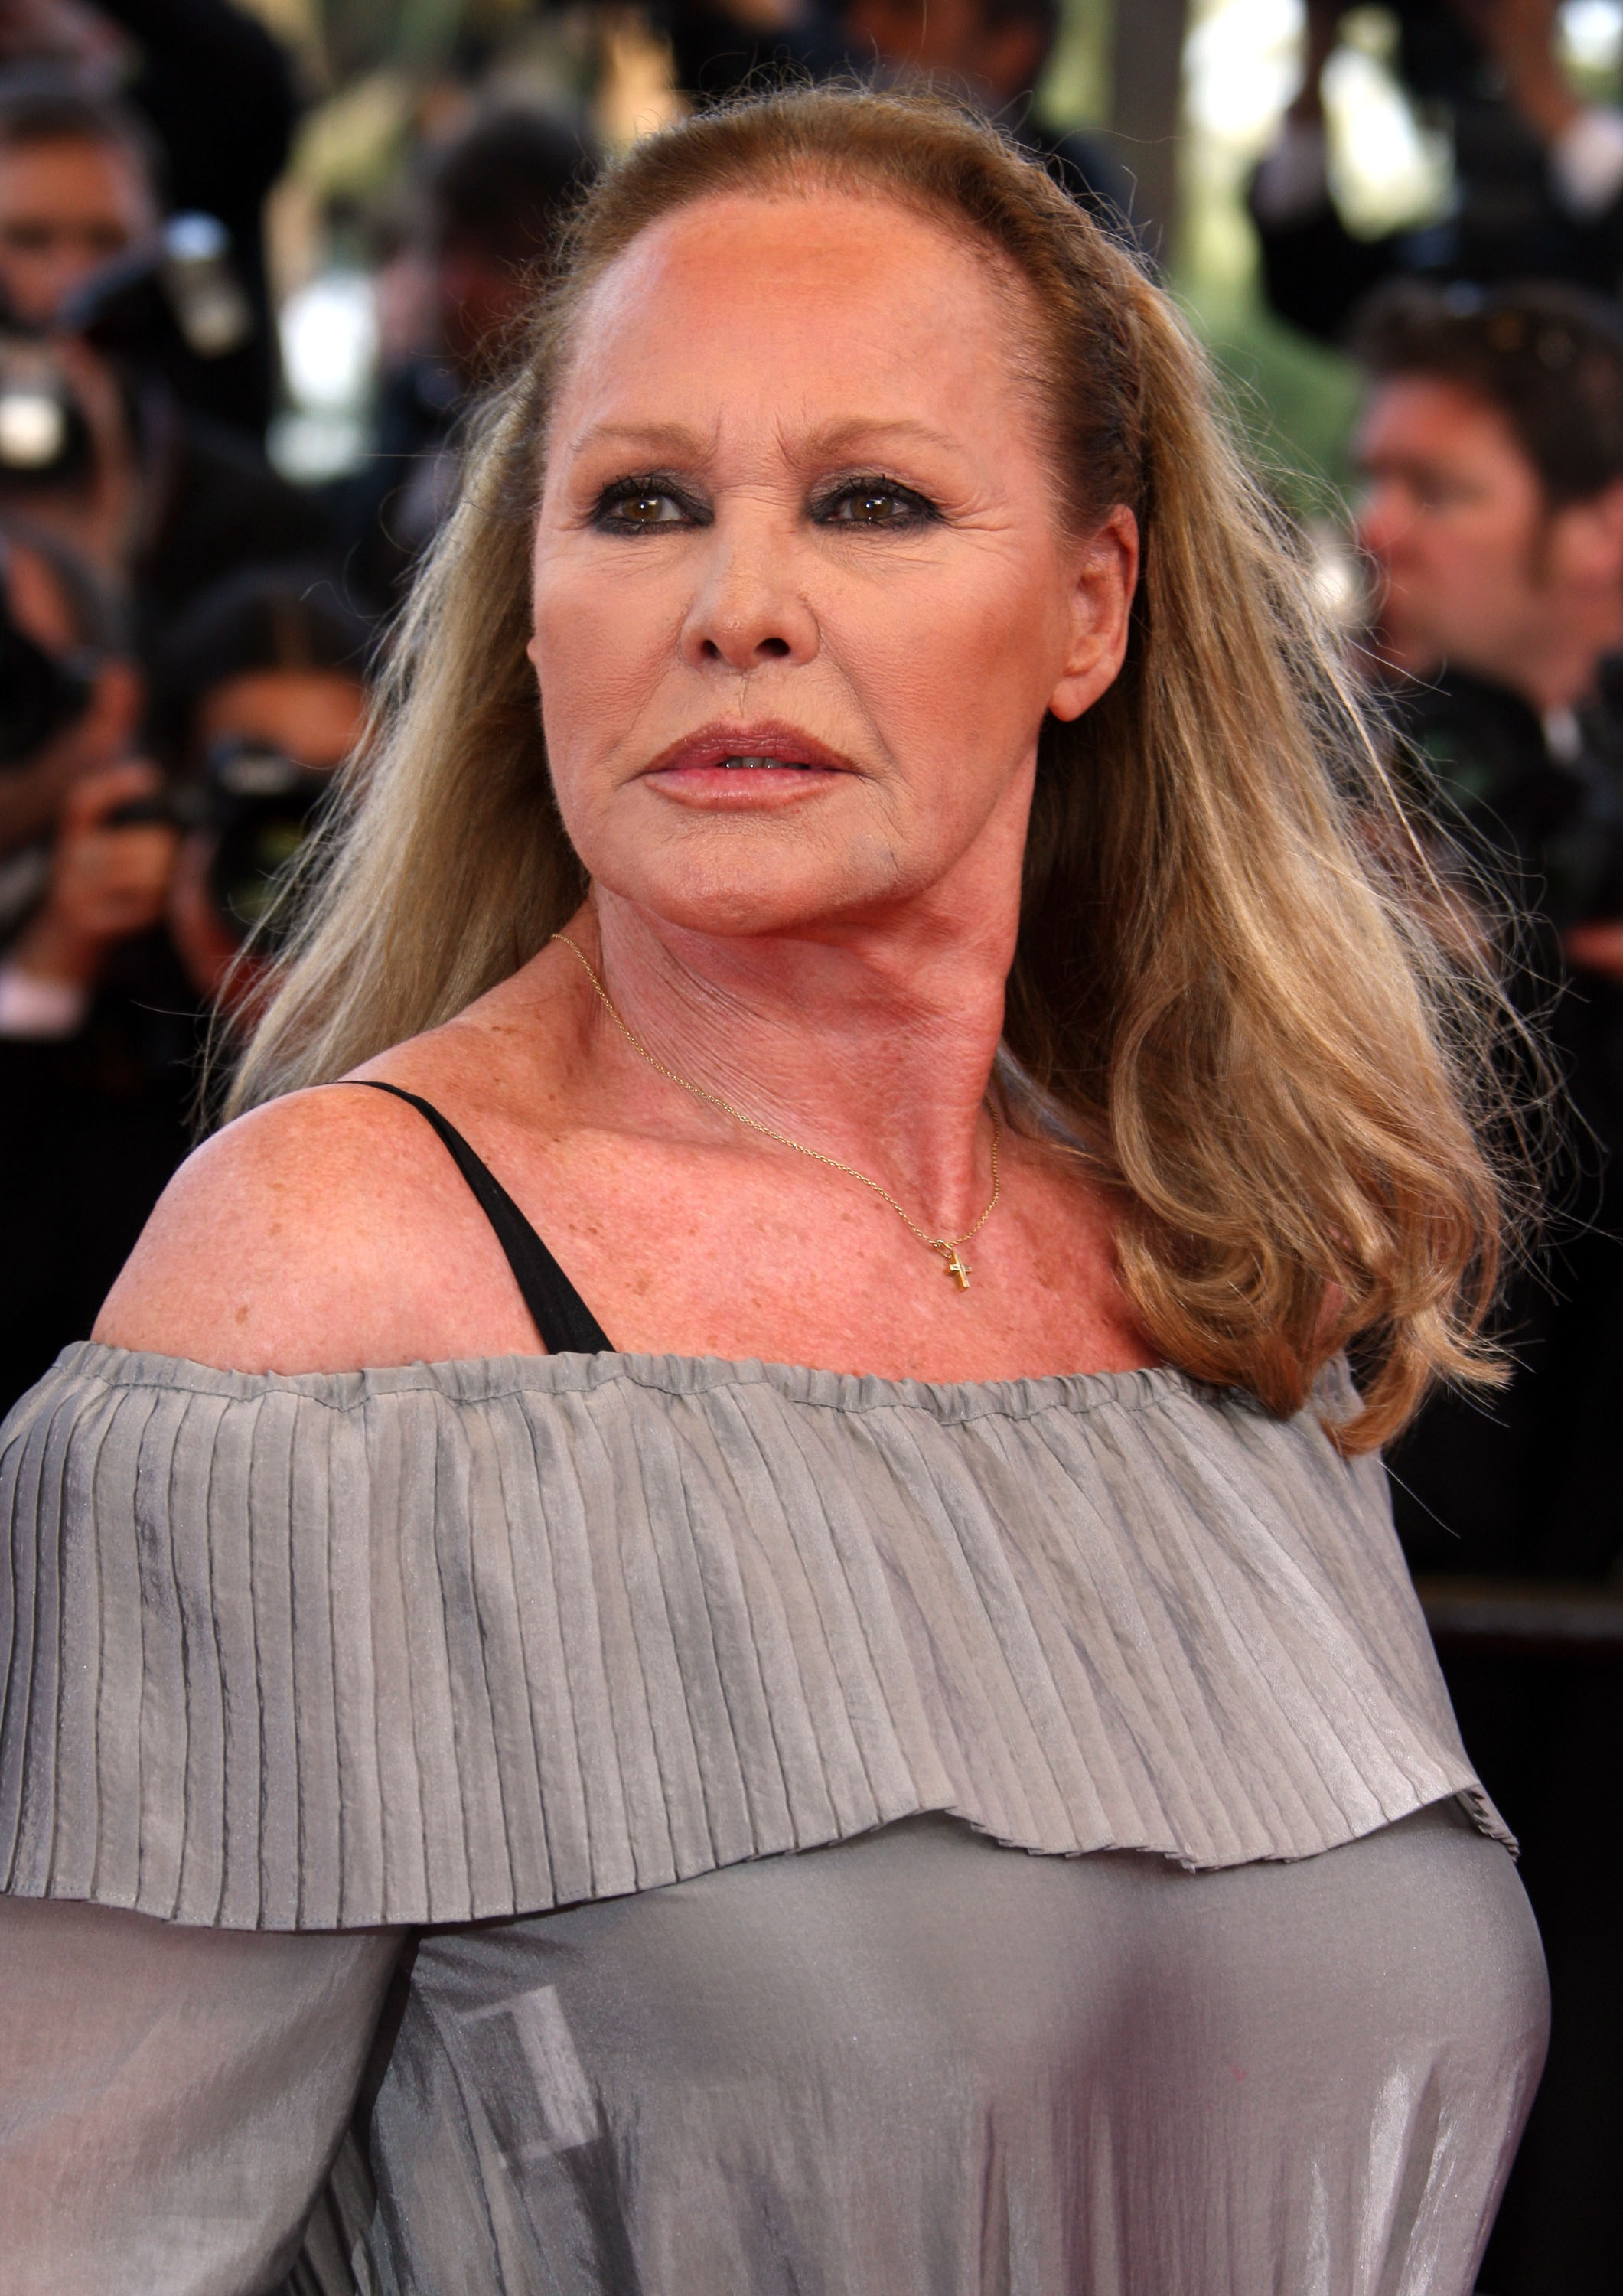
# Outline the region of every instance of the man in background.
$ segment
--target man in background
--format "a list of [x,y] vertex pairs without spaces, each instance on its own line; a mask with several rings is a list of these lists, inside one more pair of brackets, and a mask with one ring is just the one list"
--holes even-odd
[[1118,233],[1127,230],[1132,209],[1132,181],[1094,139],[1079,131],[1057,133],[1045,128],[1032,114],[1032,96],[1048,65],[1060,27],[1060,0],[848,0],[843,29],[853,63],[860,69],[876,63],[897,73],[920,74],[967,92],[1033,153],[1053,161],[1070,193],[1099,220]]
[[[1410,1561],[1422,1571],[1617,1584],[1623,1554],[1623,686],[1612,658],[1623,648],[1623,316],[1601,299],[1552,283],[1480,293],[1406,283],[1385,291],[1356,337],[1372,386],[1356,443],[1365,488],[1358,533],[1378,579],[1376,653],[1398,729],[1434,775],[1439,832],[1464,823],[1488,877],[1531,914],[1512,988],[1537,1019],[1566,974],[1546,1020],[1574,1115],[1552,1232],[1536,1266],[1512,1283],[1504,1332],[1515,1368],[1508,1388],[1487,1404],[1443,1396],[1431,1405],[1390,1459],[1396,1515]],[[1549,1955],[1555,2015],[1549,2066],[1482,2279],[1499,2296],[1612,2296],[1623,2274],[1623,2200],[1612,2166],[1623,2111],[1623,1973],[1614,1935],[1623,1865],[1608,1817],[1614,1751],[1623,1724],[1623,1669],[1603,1660],[1449,1655],[1445,1667],[1471,1759],[1523,1843],[1523,1871]]]
[[46,66],[89,92],[123,98],[127,116],[144,130],[143,169],[160,153],[158,177],[173,209],[216,217],[231,236],[231,261],[256,323],[239,348],[195,365],[184,377],[186,397],[206,414],[260,438],[272,411],[277,373],[275,325],[266,278],[263,223],[265,200],[287,163],[298,108],[290,55],[253,12],[223,0],[0,0],[0,68]]
[[417,227],[403,244],[403,256],[427,266],[430,343],[404,356],[383,379],[375,448],[365,471],[333,491],[334,515],[348,545],[345,574],[355,594],[378,612],[397,604],[417,562],[453,505],[459,469],[455,434],[458,420],[481,392],[501,381],[522,347],[523,329],[546,277],[560,224],[595,166],[595,156],[571,124],[534,106],[504,105],[484,113],[429,160],[422,186]]
[[[0,1414],[44,1371],[66,1342],[83,1338],[160,1193],[195,1137],[201,1047],[209,1029],[262,991],[276,943],[263,944],[278,873],[298,849],[364,722],[370,631],[312,568],[250,569],[201,596],[169,635],[159,660],[151,756],[125,746],[79,769],[61,805],[42,892],[0,957]],[[13,590],[22,554],[12,545],[0,562]],[[242,944],[257,929],[259,962]]]
[[107,351],[71,324],[74,302],[108,261],[149,244],[162,216],[161,157],[143,119],[114,98],[88,91],[74,79],[30,70],[0,76],[0,291],[14,330],[12,348],[0,338],[0,386],[10,359],[46,354],[86,440],[79,455],[59,468],[7,468],[0,433],[0,509],[52,532],[133,599],[137,646],[150,654],[166,621],[193,597],[245,564],[319,556],[329,538],[323,513],[270,469],[254,439],[183,404],[164,365],[161,343]]

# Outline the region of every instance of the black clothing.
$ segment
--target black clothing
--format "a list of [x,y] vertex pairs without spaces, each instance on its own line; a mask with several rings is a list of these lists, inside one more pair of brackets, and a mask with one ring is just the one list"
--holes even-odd
[[1507,892],[1530,913],[1531,926],[1511,985],[1516,1000],[1545,1023],[1575,1117],[1557,1174],[1555,1227],[1543,1268],[1515,1282],[1504,1312],[1518,1372],[1508,1389],[1487,1400],[1439,1397],[1392,1456],[1395,1513],[1410,1561],[1420,1570],[1602,1578],[1623,1552],[1623,1428],[1612,1403],[1623,1369],[1623,1204],[1616,1161],[1623,1151],[1623,986],[1594,973],[1571,976],[1551,1002],[1562,972],[1561,932],[1583,922],[1623,917],[1623,711],[1615,685],[1578,719],[1583,746],[1569,763],[1552,756],[1538,716],[1515,695],[1458,673],[1411,693],[1402,707],[1403,730],[1457,806]]
[[[1571,976],[1549,1011],[1564,928],[1623,915],[1623,696],[1614,677],[1579,720],[1581,748],[1569,763],[1553,757],[1540,718],[1519,698],[1479,680],[1455,675],[1410,694],[1403,712],[1410,739],[1465,815],[1508,890],[1532,911],[1529,946],[1511,984],[1516,997],[1545,1022],[1578,1121],[1557,1188],[1556,1228],[1538,1269],[1514,1281],[1505,1313],[1517,1372],[1506,1390],[1471,1402],[1446,1394],[1432,1402],[1389,1459],[1395,1514],[1410,1563],[1422,1572],[1603,1583],[1623,1557],[1623,987],[1594,973]],[[1553,2024],[1549,2064],[1482,2271],[1481,2285],[1506,2296],[1614,2296],[1623,2262],[1623,2206],[1610,2169],[1622,2104],[1623,1978],[1614,1948],[1623,1860],[1615,1840],[1586,1840],[1572,1820],[1609,1791],[1613,1751],[1623,1730],[1623,1666],[1608,1660],[1563,1660],[1490,1652],[1444,1655],[1444,1672],[1472,1759],[1522,1844],[1522,1874],[1544,1937],[1552,1980]]]
[[380,1080],[357,1079],[364,1086],[390,1094],[412,1105],[424,1117],[445,1144],[493,1228],[547,1353],[613,1353],[612,1344],[533,1226],[463,1136],[436,1107],[420,1096]]
[[1096,138],[1080,130],[1054,131],[1029,118],[1016,131],[1018,140],[1029,151],[1049,162],[1067,192],[1100,226],[1131,244],[1137,242],[1133,222],[1134,184],[1128,174]]
[[151,121],[168,155],[168,203],[176,210],[197,209],[217,217],[232,234],[234,267],[254,307],[256,335],[241,348],[213,361],[192,360],[179,379],[187,402],[217,419],[261,435],[272,411],[278,370],[263,239],[263,202],[286,164],[299,106],[289,54],[257,18],[225,0],[98,0],[98,5],[139,43],[143,64],[127,93]]
[[399,605],[417,564],[451,507],[459,477],[453,432],[464,404],[460,384],[446,360],[423,356],[404,364],[385,379],[380,397],[374,443],[361,468],[322,489],[322,499],[336,532],[348,592],[366,610],[381,615]]
[[148,657],[176,615],[204,590],[249,566],[309,562],[332,555],[332,528],[318,502],[278,475],[250,438],[198,414],[169,408],[150,448],[161,457],[160,511],[154,533],[138,557],[135,571],[138,649]]
[[1266,300],[1275,314],[1309,334],[1332,341],[1340,338],[1357,307],[1379,284],[1394,276],[1489,286],[1529,278],[1554,278],[1613,295],[1623,280],[1623,193],[1594,219],[1579,223],[1548,201],[1519,229],[1477,233],[1453,220],[1368,240],[1348,231],[1327,193],[1311,215],[1280,222],[1253,212]]
[[64,1344],[87,1337],[101,1306],[165,1185],[188,1151],[204,1021],[165,939],[155,934],[125,945],[84,1029],[69,1040],[0,1039],[0,1415],[44,1373]]
[[676,85],[684,92],[710,102],[726,99],[762,75],[790,73],[821,80],[846,70],[849,60],[833,12],[815,6],[799,23],[761,32],[746,26],[730,9],[711,0],[663,0],[655,9],[655,21],[671,40]]

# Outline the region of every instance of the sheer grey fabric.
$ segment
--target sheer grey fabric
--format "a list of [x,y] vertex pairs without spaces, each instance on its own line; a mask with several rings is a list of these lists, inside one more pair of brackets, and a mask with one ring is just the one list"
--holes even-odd
[[1316,1859],[1194,1875],[1142,1854],[1053,1859],[1010,1854],[943,1817],[916,1818],[840,1847],[734,1867],[654,1891],[516,1923],[424,1935],[373,2077],[378,2087],[291,2292],[317,2296],[358,2285],[391,2296],[1464,2296],[1541,2060],[1545,2005],[1539,1943],[1510,1857],[1445,1804]]
[[351,2112],[399,1939],[362,1932],[302,1937],[203,1930],[85,1905],[0,1898],[0,2284],[10,2296],[249,2296],[284,2272],[299,2252],[309,2208]]
[[[1543,1974],[1503,1832],[1461,1749],[1373,1464],[1342,1462],[1311,1412],[1287,1424],[1170,1372],[936,1387],[694,1359],[553,1357],[292,1378],[241,1375],[91,1346],[70,1349],[0,1433],[0,1505],[11,1546],[0,1613],[0,1951],[24,1934],[40,2020],[76,1988],[77,1923],[105,1913],[105,2083],[127,2124],[87,2178],[71,2095],[0,2068],[0,2194],[31,2175],[76,2194],[37,2234],[38,2286],[115,2285],[130,2296],[250,2296],[289,2270],[290,2219],[314,2204],[294,2290],[758,2296],[1462,2296],[1543,2048]],[[225,2234],[209,2231],[199,2163],[258,2153],[264,2200],[222,2168]],[[396,1926],[417,1931],[373,2035]]]

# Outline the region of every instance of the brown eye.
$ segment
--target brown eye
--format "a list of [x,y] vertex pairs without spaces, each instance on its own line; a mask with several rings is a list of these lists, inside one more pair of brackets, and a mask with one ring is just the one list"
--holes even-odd
[[604,505],[605,514],[610,522],[622,526],[644,528],[683,521],[684,513],[672,497],[666,494],[648,491],[627,495]]
[[937,514],[932,504],[908,488],[875,481],[861,481],[845,488],[826,501],[819,514],[828,523],[861,525],[872,528],[916,525],[933,519]]

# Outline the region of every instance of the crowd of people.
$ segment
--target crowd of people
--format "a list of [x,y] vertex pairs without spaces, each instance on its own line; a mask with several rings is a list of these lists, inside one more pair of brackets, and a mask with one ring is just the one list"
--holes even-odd
[[[392,614],[455,498],[463,420],[504,370],[562,216],[599,161],[585,118],[473,92],[454,133],[427,144],[375,233],[381,352],[372,450],[359,470],[318,488],[294,486],[265,456],[278,377],[263,218],[298,117],[296,72],[275,38],[227,0],[19,0],[0,8],[0,1408],[81,1336],[205,1114],[210,1046],[217,1070],[276,960],[276,889],[357,738]],[[1623,1562],[1613,1374],[1623,1358],[1623,112],[1579,101],[1560,70],[1550,0],[1402,9],[1400,69],[1454,127],[1460,195],[1447,223],[1372,240],[1348,230],[1332,199],[1320,82],[1340,31],[1340,0],[1310,0],[1304,84],[1250,185],[1265,292],[1283,322],[1350,348],[1368,381],[1356,444],[1371,612],[1351,651],[1422,840],[1474,931],[1497,944],[1528,1030],[1512,1089],[1545,1099],[1553,1202],[1501,1310],[1513,1376],[1492,1403],[1440,1396],[1389,1462],[1400,1533],[1419,1571],[1617,1586]],[[1552,1965],[1556,2015],[1550,2071],[1484,2284],[1500,2296],[1610,2289],[1623,2264],[1623,2199],[1606,2169],[1623,2118],[1623,1981],[1603,1926],[1619,1877],[1566,1811],[1601,1790],[1623,1702],[1613,1677],[1473,1661],[1452,1681],[1470,1751],[1519,1832]],[[1097,141],[1043,127],[1030,102],[1059,27],[1056,0],[854,0],[847,10],[676,0],[662,12],[681,88],[701,103],[768,65],[931,73],[969,91],[1114,234],[1133,242],[1132,184]]]

